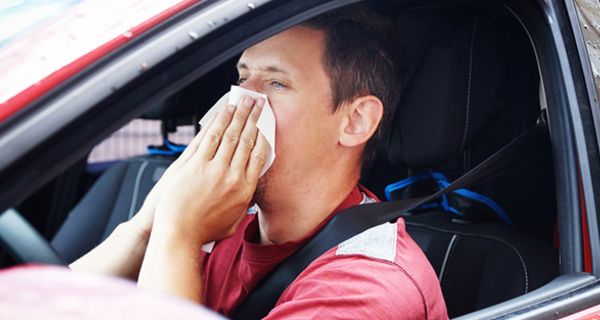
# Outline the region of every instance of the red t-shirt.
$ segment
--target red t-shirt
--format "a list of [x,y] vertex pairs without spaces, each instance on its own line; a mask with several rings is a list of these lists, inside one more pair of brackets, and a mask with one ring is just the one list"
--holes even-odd
[[[445,304],[436,275],[422,251],[406,232],[403,219],[398,219],[397,223],[387,223],[368,230],[342,243],[323,254],[307,267],[290,285],[283,293],[266,319],[315,318],[340,319],[447,319]],[[337,209],[302,241],[271,245],[261,245],[251,242],[257,238],[258,222],[255,215],[249,215],[232,237],[217,243],[210,254],[202,254],[203,274],[203,300],[206,306],[229,317],[262,279],[280,263],[297,250],[318,232],[337,212],[362,203],[375,201],[376,197],[366,189],[357,187]]]

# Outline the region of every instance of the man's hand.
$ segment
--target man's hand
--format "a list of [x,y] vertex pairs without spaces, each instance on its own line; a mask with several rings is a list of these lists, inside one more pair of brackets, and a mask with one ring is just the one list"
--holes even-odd
[[139,279],[140,285],[174,293],[198,301],[200,300],[200,271],[198,258],[202,244],[230,236],[245,217],[247,208],[255,190],[261,170],[267,158],[268,144],[265,138],[257,131],[256,124],[264,103],[262,99],[255,102],[252,98],[244,97],[237,106],[226,106],[199,135],[195,138],[181,157],[176,167],[169,172],[169,176],[160,187],[161,193],[156,205],[153,221],[152,231]]
[[268,149],[267,143],[255,126],[265,101],[257,102],[254,108],[254,100],[246,97],[238,107],[228,106],[213,120],[202,136],[198,145],[192,145],[191,156],[165,185],[158,204],[153,228],[156,233],[167,232],[186,239],[195,241],[198,246],[211,241],[231,236],[246,214],[246,210],[255,190],[260,172],[266,160]]

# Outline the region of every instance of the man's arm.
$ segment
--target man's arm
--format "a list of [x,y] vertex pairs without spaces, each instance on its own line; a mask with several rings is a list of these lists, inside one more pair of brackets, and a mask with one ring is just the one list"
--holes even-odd
[[165,185],[156,209],[152,230],[138,280],[139,286],[172,293],[201,303],[201,272],[199,262],[199,254],[203,244],[231,236],[245,216],[268,152],[268,142],[258,131],[256,125],[265,100],[260,99],[256,102],[247,96],[236,106],[227,106],[219,113],[208,127],[191,157]]

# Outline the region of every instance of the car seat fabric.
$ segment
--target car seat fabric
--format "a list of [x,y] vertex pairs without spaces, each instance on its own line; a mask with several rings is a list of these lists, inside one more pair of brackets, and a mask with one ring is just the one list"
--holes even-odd
[[[524,129],[522,111],[511,112],[513,107],[509,102],[512,97],[510,70],[515,62],[511,60],[506,43],[506,30],[487,13],[473,8],[455,8],[425,6],[406,10],[396,19],[400,31],[408,43],[407,54],[410,65],[407,85],[388,134],[388,139],[381,152],[388,157],[392,168],[407,168],[412,175],[458,162],[458,173],[450,176],[456,177],[470,168],[472,159],[475,165],[516,136]],[[551,244],[534,237],[525,236],[517,227],[486,219],[467,220],[458,218],[449,213],[433,209],[424,213],[408,214],[404,217],[408,232],[422,248],[438,274],[450,317],[454,317],[486,307],[526,293],[548,282],[558,274],[558,256]],[[491,127],[496,129],[499,118],[515,124],[506,130],[495,132],[486,131]],[[478,159],[465,158],[465,150],[470,152],[475,141],[485,145],[474,153]],[[430,191],[421,187],[405,194],[411,197],[421,196]],[[537,106],[528,101],[527,110],[535,110]],[[534,76],[526,79],[535,84],[538,78]],[[514,212],[507,211],[512,220]],[[519,117],[509,118],[517,113]],[[530,126],[534,124],[529,117]]]
[[448,314],[453,317],[484,308],[531,291],[545,284],[558,274],[557,254],[553,247],[538,239],[524,234],[515,229],[496,222],[478,223],[471,224],[455,220],[440,211],[432,211],[428,213],[405,217],[407,228],[411,236],[424,251],[438,275],[448,310]]
[[141,156],[118,163],[109,168],[98,180],[84,197],[71,211],[65,221],[50,243],[67,263],[72,262],[93,248],[109,236],[116,226],[120,223],[128,220],[139,210],[146,196],[173,160],[173,158],[163,157]]
[[[505,75],[506,68],[493,57],[499,57],[502,51],[501,42],[497,41],[498,33],[493,23],[467,10],[412,10],[398,19],[402,25],[410,26],[410,30],[418,29],[427,30],[419,34],[422,48],[407,48],[410,61],[419,63],[413,66],[400,106],[396,112],[396,124],[389,137],[389,155],[392,162],[412,168],[430,168],[458,157],[487,120],[494,116],[502,106],[499,102],[501,85],[506,82]],[[405,37],[414,37],[414,33],[401,31]],[[407,39],[410,44],[418,40]],[[423,26],[417,28],[417,23]]]

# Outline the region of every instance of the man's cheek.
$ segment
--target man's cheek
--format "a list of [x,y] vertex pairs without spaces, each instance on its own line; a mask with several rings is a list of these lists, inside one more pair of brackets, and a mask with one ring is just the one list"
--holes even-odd
[[276,121],[275,137],[276,149],[276,158],[277,160],[277,155],[282,148],[286,145],[285,140],[286,142],[290,126],[292,125],[285,116],[280,113],[279,114],[274,109],[274,113]]

